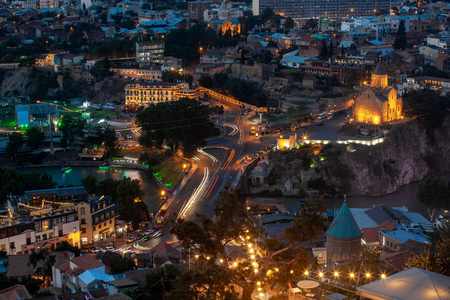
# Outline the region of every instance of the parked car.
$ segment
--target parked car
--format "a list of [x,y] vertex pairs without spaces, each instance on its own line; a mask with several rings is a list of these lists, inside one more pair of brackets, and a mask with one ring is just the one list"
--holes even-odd
[[94,248],[92,249],[92,253],[97,253],[103,251],[103,248],[99,247]]
[[137,238],[135,237],[132,237],[128,238],[127,242],[130,243],[131,243],[137,240]]
[[147,236],[152,234],[152,232],[153,234],[155,230],[153,229],[149,230],[148,230],[144,232],[144,236],[145,234]]
[[112,251],[116,248],[112,245],[110,245],[105,248],[107,252],[108,251]]
[[127,135],[127,139],[132,139],[132,136],[131,135]]
[[320,126],[324,125],[324,122],[319,122],[315,123],[317,125],[315,126]]

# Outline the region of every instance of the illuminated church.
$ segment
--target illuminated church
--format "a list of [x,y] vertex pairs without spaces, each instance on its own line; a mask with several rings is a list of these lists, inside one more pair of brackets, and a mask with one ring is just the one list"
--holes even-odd
[[388,85],[388,74],[379,63],[373,71],[371,79],[371,84],[363,87],[361,94],[356,98],[353,107],[353,118],[358,122],[378,124],[401,119],[402,113],[402,98],[398,98],[397,90],[393,87]]

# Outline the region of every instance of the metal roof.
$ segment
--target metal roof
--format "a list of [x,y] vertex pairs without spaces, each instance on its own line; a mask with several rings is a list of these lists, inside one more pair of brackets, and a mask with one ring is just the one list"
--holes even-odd
[[361,237],[361,232],[351,212],[346,203],[344,203],[338,212],[332,223],[329,228],[327,233],[327,237],[331,237],[335,239],[346,240],[356,239]]

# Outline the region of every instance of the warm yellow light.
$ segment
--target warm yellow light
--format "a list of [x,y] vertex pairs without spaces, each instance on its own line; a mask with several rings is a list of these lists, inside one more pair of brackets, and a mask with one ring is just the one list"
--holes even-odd
[[261,282],[258,281],[257,284],[258,286],[261,285]]
[[379,119],[376,115],[374,118],[374,122],[375,124],[379,124]]
[[292,275],[294,271],[292,270],[290,272]]
[[209,256],[205,258],[208,260],[211,258]]
[[239,264],[236,262],[234,262],[233,265],[235,267]]
[[250,249],[249,252],[252,253],[255,251],[252,249]]
[[220,259],[219,262],[222,263],[223,263],[223,259]]
[[254,262],[251,264],[255,267],[257,267],[259,265],[255,262]]
[[354,276],[353,272],[352,274],[351,272],[350,277],[353,278]]
[[165,195],[165,191],[163,191],[165,190],[161,191],[161,195]]
[[254,269],[254,272],[257,273],[258,273],[258,269]]
[[252,246],[251,242],[250,244],[249,242],[248,247],[251,248]]
[[306,275],[309,275],[309,273],[310,272],[306,271],[305,270],[304,275],[308,276]]
[[319,274],[319,277],[323,277],[323,273],[321,271]]
[[381,276],[382,279],[385,279],[386,277],[385,273],[384,275],[383,273]]
[[260,297],[264,297],[264,293],[260,293]]
[[334,272],[334,276],[338,277],[339,273],[338,275],[338,272]]
[[185,164],[183,164],[183,169],[185,169],[187,165]]
[[195,255],[195,258],[198,259],[199,257],[199,255]]
[[251,259],[255,259],[255,255],[251,255]]
[[259,286],[258,291],[261,291],[263,289],[260,287]]
[[250,236],[245,237],[248,239],[246,240],[250,239]]
[[277,268],[275,268],[275,271],[278,272],[280,270]]
[[369,278],[370,278],[371,275],[368,273],[366,273],[366,277]]

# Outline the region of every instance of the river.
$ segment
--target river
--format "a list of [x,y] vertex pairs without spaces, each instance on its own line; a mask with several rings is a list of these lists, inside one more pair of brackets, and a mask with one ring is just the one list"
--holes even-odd
[[144,198],[144,202],[147,206],[150,212],[154,212],[160,203],[160,192],[161,190],[157,184],[150,178],[146,174],[143,170],[126,169],[113,166],[106,170],[100,169],[97,167],[73,167],[71,172],[67,173],[61,173],[61,167],[30,168],[19,169],[20,172],[29,172],[34,170],[43,173],[47,173],[52,176],[54,181],[57,182],[58,186],[66,186],[71,184],[76,185],[81,185],[81,179],[89,175],[96,175],[98,182],[102,181],[108,178],[111,178],[115,180],[119,180],[126,176],[140,181],[142,187],[147,193]]
[[[347,197],[347,202],[350,208],[369,208],[375,205],[380,205],[396,207],[400,207],[405,206],[410,212],[417,212],[423,215],[426,219],[430,219],[427,211],[427,207],[419,202],[416,197],[417,187],[420,182],[414,182],[400,187],[399,190],[393,193],[377,197],[357,196],[351,197]],[[334,198],[332,199],[324,199],[323,202],[328,208],[338,208],[343,204],[343,199]],[[299,198],[291,197],[277,197],[275,202],[280,201],[290,205],[295,205],[295,202],[299,200]],[[269,197],[257,196],[248,197],[249,200],[253,199],[256,202],[269,202]],[[438,212],[436,212],[435,217],[438,217]],[[449,178],[450,173],[445,175]]]

